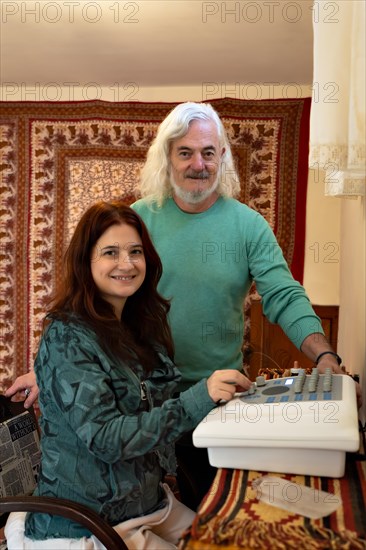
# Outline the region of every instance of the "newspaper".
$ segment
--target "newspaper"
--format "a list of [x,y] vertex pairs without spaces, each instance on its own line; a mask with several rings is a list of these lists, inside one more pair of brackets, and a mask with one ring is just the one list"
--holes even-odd
[[40,445],[36,422],[33,416],[27,411],[22,413],[0,423],[0,497],[22,495],[32,493],[37,483],[40,464]]

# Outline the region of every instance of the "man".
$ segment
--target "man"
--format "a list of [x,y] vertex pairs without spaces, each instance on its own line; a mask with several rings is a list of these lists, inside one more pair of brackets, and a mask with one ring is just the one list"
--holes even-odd
[[[253,280],[262,299],[263,311],[270,321],[279,324],[294,344],[324,372],[328,366],[335,373],[342,374],[341,361],[324,336],[320,320],[314,312],[303,287],[292,276],[272,231],[262,216],[233,198],[239,193],[240,186],[225,131],[217,114],[209,104],[185,103],[176,106],[161,124],[156,137],[148,152],[146,164],[142,170],[140,188],[141,198],[133,206],[146,223],[163,263],[163,275],[159,287],[160,292],[171,301],[170,321],[176,350],[175,360],[182,373],[181,391],[215,370],[228,368],[242,370],[243,302]],[[215,473],[208,463],[206,450],[193,448],[190,435],[177,443],[178,481],[184,504],[195,509],[208,489]],[[7,396],[30,385],[32,393],[25,402],[35,398],[37,391],[27,374],[18,379],[8,391]]]
[[[143,218],[151,234],[162,260],[164,270],[159,289],[164,296],[172,298],[170,320],[176,350],[175,360],[183,375],[182,389],[211,373],[216,368],[242,368],[243,302],[253,280],[261,297],[264,312],[271,322],[278,323],[296,346],[315,362],[319,359],[318,366],[321,372],[330,367],[335,372],[341,372],[338,358],[324,336],[320,321],[314,312],[302,286],[292,278],[274,235],[265,220],[257,213],[232,198],[239,193],[240,185],[235,170],[229,144],[221,121],[210,105],[187,103],[177,106],[160,125],[157,136],[148,153],[146,163],[142,171],[140,189],[142,198],[132,206]],[[193,485],[197,488],[202,485],[193,502],[185,493],[185,486],[181,487],[184,501],[192,507],[200,501],[207,489],[214,473],[208,466],[206,457],[200,461],[199,456],[207,454],[205,450],[193,448],[186,438],[176,445],[179,467],[191,477],[195,474]]]

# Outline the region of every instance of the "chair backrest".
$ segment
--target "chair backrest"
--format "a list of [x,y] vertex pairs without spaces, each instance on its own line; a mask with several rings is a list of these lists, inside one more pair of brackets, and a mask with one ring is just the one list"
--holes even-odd
[[85,506],[72,501],[48,497],[28,496],[19,496],[17,497],[4,497],[0,498],[0,516],[3,514],[8,515],[8,513],[17,511],[46,513],[61,516],[76,522],[82,525],[86,528],[105,546],[107,550],[128,550],[128,548],[116,531],[93,510]]
[[0,527],[4,526],[9,513],[17,511],[46,513],[61,516],[76,522],[84,526],[109,550],[127,550],[127,546],[114,529],[93,510],[81,504],[68,500],[48,497],[30,496],[36,486],[40,463],[40,447],[37,420],[33,409],[24,409],[22,402],[11,402],[11,400],[0,395]]

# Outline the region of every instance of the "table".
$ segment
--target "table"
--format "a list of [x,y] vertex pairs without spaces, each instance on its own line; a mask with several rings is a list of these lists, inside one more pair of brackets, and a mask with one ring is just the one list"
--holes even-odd
[[253,481],[267,473],[252,471],[219,468],[210,490],[202,502],[191,527],[183,536],[179,545],[179,550],[213,550],[223,548],[227,550],[246,549],[285,550],[289,549],[304,550],[329,549],[366,550],[366,465],[363,448],[359,453],[347,454],[346,469],[344,477],[337,479],[322,477],[281,474],[270,474],[313,488],[315,495],[317,489],[328,492],[341,497],[342,503],[334,513],[320,519],[311,519],[281,509],[262,502],[257,499],[257,493],[253,487]]

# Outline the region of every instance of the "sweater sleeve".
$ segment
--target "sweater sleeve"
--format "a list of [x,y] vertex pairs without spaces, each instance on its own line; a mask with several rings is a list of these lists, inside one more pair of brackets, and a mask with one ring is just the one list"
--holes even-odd
[[[67,425],[87,447],[91,453],[105,462],[113,463],[118,460],[128,460],[154,450],[163,445],[172,443],[186,431],[192,429],[216,406],[208,394],[206,381],[203,380],[175,399],[169,399],[160,406],[147,411],[122,414],[117,406],[116,395],[108,369],[101,362],[97,343],[86,337],[84,332],[61,323],[54,323],[42,341],[36,362],[35,369],[40,390],[40,405],[47,415],[52,414],[54,419]],[[139,395],[139,380],[134,381],[131,374],[130,379],[127,375],[121,382],[127,393],[130,385],[136,384],[133,391]]]
[[250,271],[262,300],[264,314],[271,322],[279,324],[291,341],[299,348],[306,337],[313,333],[323,333],[321,322],[319,318],[315,313],[303,286],[297,281],[293,277],[284,258],[280,247],[273,232],[264,218],[257,213],[254,221],[251,239],[247,246]]

